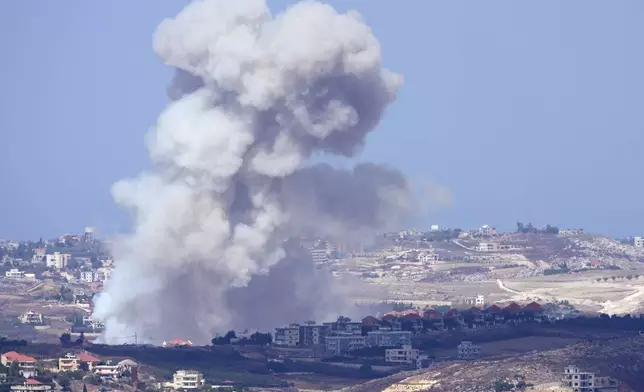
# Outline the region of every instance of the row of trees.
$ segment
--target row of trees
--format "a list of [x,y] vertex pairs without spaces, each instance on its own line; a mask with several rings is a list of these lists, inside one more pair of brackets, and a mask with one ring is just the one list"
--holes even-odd
[[[618,276],[611,276],[610,279],[612,279],[612,281],[621,280],[628,279],[626,280],[639,279],[640,275],[638,274],[634,274],[636,275]],[[602,280],[605,282],[609,280],[609,278],[610,277],[605,277],[601,278],[597,278],[596,280],[597,282],[601,282]]]
[[272,341],[272,335],[268,333],[255,332],[247,338],[238,339],[234,330],[229,331],[223,336],[216,337],[211,340],[212,345],[226,345],[234,343],[240,345],[269,345]]
[[517,233],[532,233],[559,234],[559,228],[555,226],[548,225],[544,228],[540,229],[533,226],[530,221],[526,226],[521,222],[517,222]]

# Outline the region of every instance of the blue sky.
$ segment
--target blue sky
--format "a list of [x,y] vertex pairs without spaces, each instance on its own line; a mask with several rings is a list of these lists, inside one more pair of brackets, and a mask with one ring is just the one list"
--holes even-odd
[[[538,2],[498,1],[426,1],[338,0],[329,2],[341,10],[357,9],[373,28],[382,45],[386,66],[406,77],[398,99],[359,159],[392,164],[414,179],[437,181],[452,190],[453,203],[423,221],[454,227],[473,227],[486,223],[511,230],[517,220],[573,227],[614,235],[644,234],[644,50],[644,1],[575,0]],[[111,199],[109,188],[117,179],[135,175],[148,164],[143,137],[166,102],[165,89],[172,72],[161,64],[152,51],[151,35],[159,21],[178,12],[183,2],[172,0],[53,1],[9,0],[0,2],[0,167],[3,176],[0,189],[0,238],[36,238],[81,231],[85,225],[96,225],[108,234],[128,230],[127,219]],[[268,1],[274,10],[283,9],[288,0]]]

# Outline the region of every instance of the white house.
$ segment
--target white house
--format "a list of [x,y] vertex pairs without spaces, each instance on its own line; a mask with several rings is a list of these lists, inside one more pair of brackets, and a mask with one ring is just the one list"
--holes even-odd
[[418,261],[425,264],[432,264],[437,261],[438,261],[438,254],[437,254],[433,252],[421,252],[418,256]]
[[16,268],[9,269],[11,270],[5,272],[5,278],[7,279],[16,280],[20,280],[24,279],[24,272],[19,270]]
[[634,246],[638,248],[644,248],[644,237],[641,237],[637,236],[639,237],[634,237]]
[[179,390],[189,390],[198,389],[202,387],[205,383],[205,381],[202,373],[194,370],[179,370],[173,374],[173,382],[169,385],[165,386]]
[[416,362],[419,356],[419,349],[414,349],[409,345],[405,345],[401,348],[385,349],[385,361],[392,363],[404,363],[411,364]]

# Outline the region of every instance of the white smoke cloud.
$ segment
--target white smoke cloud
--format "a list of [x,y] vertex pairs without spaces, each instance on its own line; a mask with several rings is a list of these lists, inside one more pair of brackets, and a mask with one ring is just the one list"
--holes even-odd
[[134,212],[134,231],[115,245],[116,267],[102,294],[97,298],[94,317],[106,321],[105,342],[121,343],[136,332],[140,340],[157,341],[178,337],[206,343],[214,332],[233,327],[270,328],[279,324],[342,313],[342,291],[335,290],[329,274],[314,268],[309,255],[291,239],[303,233],[340,240],[355,240],[391,226],[413,206],[409,184],[397,170],[364,163],[347,172],[322,165],[309,166],[308,160],[315,151],[350,157],[358,153],[400,87],[402,78],[382,67],[379,43],[356,13],[340,14],[329,6],[311,1],[302,2],[273,17],[263,0],[202,0],[191,3],[173,19],[163,20],[154,34],[154,49],[164,62],[178,70],[167,92],[172,100],[146,139],[154,169],[134,179],[121,181],[112,187],[115,201]]

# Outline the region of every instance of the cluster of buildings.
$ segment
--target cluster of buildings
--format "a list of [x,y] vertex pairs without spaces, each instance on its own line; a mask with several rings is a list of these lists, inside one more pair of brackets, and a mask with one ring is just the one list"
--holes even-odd
[[566,387],[575,392],[619,392],[619,383],[617,380],[610,377],[602,376],[598,376],[591,372],[582,371],[578,366],[566,366],[562,375],[562,384]]
[[[495,304],[484,309],[484,296],[477,296],[472,301],[477,305],[467,310],[451,309],[443,313],[435,309],[394,311],[386,313],[380,318],[368,316],[360,321],[353,321],[349,318],[341,317],[336,321],[319,324],[312,322],[301,324],[292,324],[286,327],[276,329],[274,335],[274,344],[278,346],[318,348],[325,356],[342,356],[353,351],[374,347],[385,348],[385,358],[388,362],[409,363],[424,359],[417,350],[412,348],[412,335],[439,333],[452,329],[468,329],[487,328],[507,324],[516,324],[529,321],[541,321],[545,316],[542,308],[536,301],[524,306],[514,303],[502,308]],[[463,359],[471,359],[479,356],[479,348],[466,340],[458,348],[458,358]]]
[[[24,355],[14,351],[10,351],[0,355],[0,361],[4,366],[9,367],[16,363],[22,376],[27,379],[25,383],[12,387],[12,390],[50,390],[51,388],[32,379],[37,375],[37,364],[45,370],[52,373],[67,372],[73,372],[81,370],[92,373],[106,381],[109,380],[115,381],[127,376],[135,383],[138,379],[138,364],[130,359],[126,359],[116,362],[109,361],[105,362],[98,358],[86,352],[74,353],[69,353],[60,358],[45,358],[38,360],[32,356]],[[29,387],[39,385],[37,389]]]

